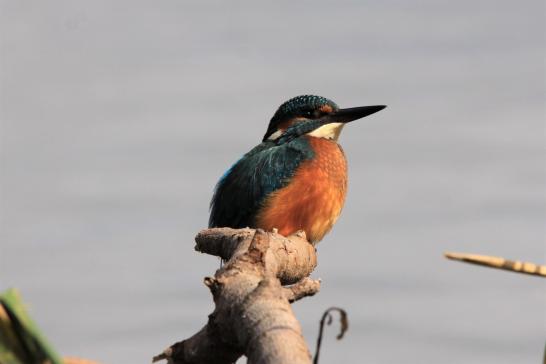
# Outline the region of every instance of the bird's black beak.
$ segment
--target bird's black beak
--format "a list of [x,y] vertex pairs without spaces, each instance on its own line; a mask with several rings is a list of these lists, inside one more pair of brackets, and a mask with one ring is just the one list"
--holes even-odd
[[328,123],[347,123],[367,116],[377,112],[386,108],[386,105],[376,105],[372,106],[366,106],[350,108],[340,109],[338,111],[328,115]]

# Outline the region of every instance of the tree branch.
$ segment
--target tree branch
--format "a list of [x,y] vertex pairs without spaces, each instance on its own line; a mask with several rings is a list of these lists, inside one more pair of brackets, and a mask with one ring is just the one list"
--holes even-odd
[[[314,247],[305,240],[305,235],[300,233],[287,237],[271,232],[249,229],[214,228],[202,231],[196,237],[195,250],[220,257],[228,262],[211,277],[206,277],[204,283],[211,291],[215,304],[215,310],[209,317],[208,323],[196,334],[188,339],[172,345],[161,354],[155,357],[154,361],[165,359],[171,364],[208,363],[233,363],[242,355],[247,355],[249,364],[262,363],[280,363],[307,364],[311,363],[311,358],[301,332],[301,328],[292,311],[289,303],[318,292],[321,283],[307,278],[316,266],[317,260]],[[290,287],[282,287],[282,284],[295,284]]]

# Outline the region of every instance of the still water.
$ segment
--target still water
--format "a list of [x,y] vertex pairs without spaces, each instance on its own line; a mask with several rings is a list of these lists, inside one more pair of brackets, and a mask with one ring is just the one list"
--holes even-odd
[[319,266],[313,276],[323,278],[321,293],[293,305],[309,342],[314,347],[320,314],[332,304],[347,309],[351,328],[342,342],[334,340],[336,327],[327,333],[321,356],[324,363],[540,363],[546,337],[546,290],[541,279],[460,264],[442,259],[445,250],[488,254],[545,263],[544,50],[544,4],[539,2],[488,1],[350,2],[278,2],[274,4],[205,2],[199,4],[120,2],[57,2],[39,3],[1,2],[1,162],[0,289],[19,286],[33,315],[61,353],[86,357],[109,363],[146,363],[165,347],[198,331],[213,308],[211,297],[201,280],[218,268],[218,259],[193,252],[193,236],[208,223],[208,203],[217,178],[242,154],[259,142],[276,107],[289,97],[310,92],[331,98],[343,107],[387,103],[387,110],[347,126],[340,139],[349,160],[350,176],[348,200],[337,226],[319,245]]

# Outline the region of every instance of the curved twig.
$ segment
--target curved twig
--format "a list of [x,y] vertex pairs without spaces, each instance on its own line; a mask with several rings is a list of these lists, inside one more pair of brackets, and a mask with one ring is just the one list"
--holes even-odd
[[332,316],[330,312],[335,311],[339,312],[340,316],[340,331],[336,338],[338,340],[342,339],[345,333],[348,329],[348,316],[345,310],[341,308],[337,307],[329,307],[324,313],[320,321],[319,334],[317,340],[317,344],[314,357],[313,364],[318,364],[319,357],[321,346],[324,327],[325,321],[327,325],[331,324],[333,320]]

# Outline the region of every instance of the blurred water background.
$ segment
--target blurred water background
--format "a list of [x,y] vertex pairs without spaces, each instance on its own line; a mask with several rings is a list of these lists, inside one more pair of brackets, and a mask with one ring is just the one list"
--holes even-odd
[[314,275],[323,279],[321,293],[293,305],[313,349],[320,315],[331,304],[348,310],[351,328],[344,340],[336,343],[333,330],[327,333],[321,357],[324,363],[540,363],[546,337],[546,289],[541,279],[446,261],[441,254],[447,250],[481,253],[544,263],[545,257],[545,24],[544,1],[348,1],[211,2],[71,1],[25,2],[1,0],[1,111],[0,289],[17,285],[31,306],[33,316],[62,353],[93,358],[108,363],[144,363],[167,346],[198,331],[214,306],[202,279],[219,267],[217,259],[193,252],[193,236],[208,223],[208,203],[216,180],[238,157],[259,142],[276,107],[290,97],[308,92],[331,98],[343,107],[386,103],[390,108],[346,127],[340,140],[350,161],[350,185],[347,203],[336,227],[319,246],[319,266]]

